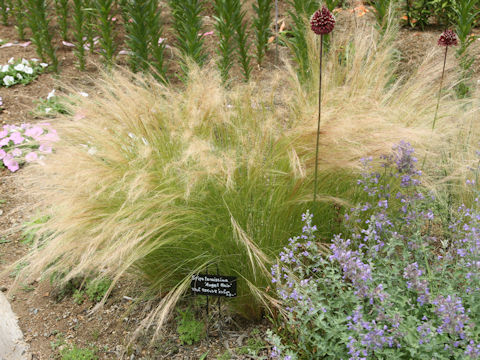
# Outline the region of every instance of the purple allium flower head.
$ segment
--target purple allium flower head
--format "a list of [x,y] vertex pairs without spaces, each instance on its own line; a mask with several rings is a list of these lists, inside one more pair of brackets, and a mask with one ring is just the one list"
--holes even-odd
[[322,8],[316,11],[312,16],[310,22],[311,28],[314,33],[318,35],[328,34],[334,29],[335,23],[335,18],[333,14],[323,5]]
[[456,46],[458,43],[457,36],[455,32],[453,30],[447,29],[440,36],[438,41],[438,45],[441,46]]

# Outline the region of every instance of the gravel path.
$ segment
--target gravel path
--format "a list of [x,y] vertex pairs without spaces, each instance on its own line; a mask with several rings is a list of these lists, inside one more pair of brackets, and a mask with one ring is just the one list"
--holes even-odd
[[17,319],[15,315],[12,311],[10,305],[2,292],[0,290],[0,360],[25,360],[30,359],[27,346],[23,340],[23,335],[17,323]]

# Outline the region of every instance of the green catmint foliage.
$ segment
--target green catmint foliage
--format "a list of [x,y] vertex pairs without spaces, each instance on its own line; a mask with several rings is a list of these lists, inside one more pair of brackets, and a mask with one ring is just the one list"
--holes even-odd
[[48,9],[46,0],[26,0],[24,3],[27,10],[30,15],[26,17],[28,25],[32,31],[32,42],[37,46],[37,54],[41,57],[42,61],[46,62],[46,57],[48,56],[53,71],[58,71],[58,60],[56,56],[56,52],[52,42],[52,34],[49,28],[49,20],[47,17]]
[[[173,18],[173,28],[176,34],[177,46],[184,58],[190,58],[201,66],[205,63],[206,57],[204,46],[204,40],[201,35],[203,26],[202,19],[203,6],[201,0],[169,0],[168,4],[171,10]],[[182,62],[182,68],[186,74],[187,69],[186,64]]]
[[79,69],[83,71],[85,68],[85,55],[86,33],[86,26],[84,4],[83,0],[73,0],[73,29],[74,31],[73,36],[75,40],[75,46],[74,51],[78,59],[78,63]]
[[55,10],[57,17],[61,36],[64,41],[68,41],[68,20],[69,8],[69,4],[68,0],[55,0]]
[[98,29],[100,37],[99,41],[101,46],[101,55],[103,56],[105,64],[109,65],[113,65],[116,48],[114,29],[114,24],[112,20],[112,17],[114,1],[112,0],[95,0],[95,4],[96,12],[98,16]]
[[274,0],[258,0],[252,5],[254,11],[256,15],[253,21],[253,25],[255,32],[255,41],[256,51],[255,56],[258,64],[261,65],[264,57],[267,50],[269,37],[272,35],[270,28],[271,20],[272,22],[271,12],[274,4]]
[[13,5],[12,11],[15,18],[15,27],[17,31],[18,36],[20,40],[25,40],[25,33],[26,21],[25,8],[24,4],[22,0],[14,0]]

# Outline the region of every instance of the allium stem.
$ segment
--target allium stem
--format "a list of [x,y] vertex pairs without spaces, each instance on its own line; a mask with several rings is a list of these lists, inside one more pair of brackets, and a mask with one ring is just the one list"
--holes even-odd
[[322,78],[322,68],[323,46],[323,34],[321,34],[320,39],[320,45],[319,80],[319,89],[318,112],[318,122],[317,126],[316,149],[315,163],[314,186],[314,196],[313,201],[316,201],[317,188],[318,168],[318,163],[319,141],[320,130],[321,112],[321,100]]
[[444,60],[442,74],[440,83],[440,87],[439,89],[437,103],[434,118],[432,126],[432,130],[434,130],[436,122],[439,105],[440,101],[442,88],[444,77],[446,63],[448,47],[447,45],[445,48],[445,51]]

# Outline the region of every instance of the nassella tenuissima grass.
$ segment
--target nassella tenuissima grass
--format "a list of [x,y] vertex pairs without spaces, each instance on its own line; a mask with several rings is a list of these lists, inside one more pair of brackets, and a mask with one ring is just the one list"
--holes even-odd
[[48,56],[52,71],[58,71],[58,60],[56,54],[56,50],[53,44],[52,33],[49,27],[50,21],[48,17],[48,8],[46,0],[25,0],[25,6],[29,13],[27,22],[32,32],[32,42],[37,46],[37,52],[45,63]]
[[83,71],[85,68],[85,56],[86,32],[86,20],[85,22],[86,12],[83,0],[72,0],[73,14],[73,37],[75,41],[75,45],[74,52],[78,60],[78,65],[79,69]]
[[181,64],[182,70],[185,75],[188,68],[185,59],[190,58],[202,67],[207,58],[204,47],[204,38],[202,35],[203,28],[202,13],[204,8],[203,2],[199,0],[169,0],[168,2],[173,18],[173,28],[176,38],[177,46],[182,57]]
[[104,59],[104,63],[108,66],[112,65],[114,62],[116,48],[114,27],[114,23],[112,20],[113,14],[114,0],[94,0],[95,13],[98,17],[98,24],[99,40],[101,49],[100,53]]
[[253,21],[253,26],[255,33],[255,47],[256,49],[255,56],[257,63],[261,66],[267,50],[268,46],[268,41],[272,33],[270,27],[272,21],[272,17],[271,13],[273,8],[274,2],[273,0],[256,0],[252,5],[253,9],[255,13],[255,17]]
[[68,32],[69,28],[69,21],[68,17],[70,12],[69,9],[69,1],[67,0],[55,0],[55,10],[62,40],[67,41],[69,40]]
[[480,205],[477,198],[471,209],[460,205],[455,216],[449,223],[438,214],[439,205],[421,184],[413,149],[408,143],[402,142],[395,147],[392,155],[385,157],[381,169],[373,169],[370,159],[365,159],[363,173],[357,184],[369,199],[345,213],[345,231],[333,237],[331,245],[322,247],[312,223],[312,214],[308,212],[302,217],[305,222],[302,235],[293,237],[280,255],[278,263],[272,269],[272,283],[284,305],[285,317],[277,323],[281,331],[270,331],[269,336],[272,346],[271,357],[275,359],[400,359],[404,358],[427,359],[433,356],[437,359],[478,359],[480,355],[480,274],[478,264],[480,260],[480,238],[477,230],[480,225]]

